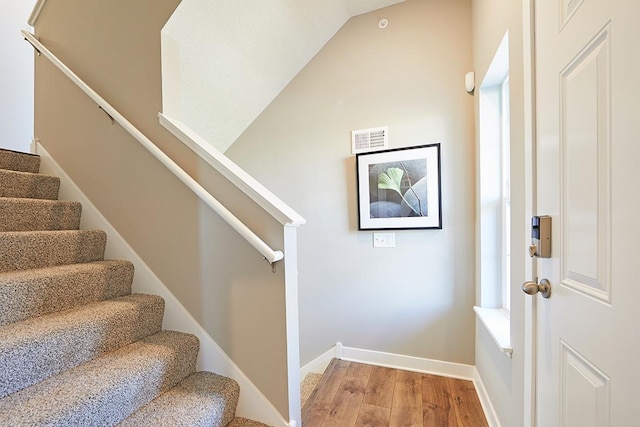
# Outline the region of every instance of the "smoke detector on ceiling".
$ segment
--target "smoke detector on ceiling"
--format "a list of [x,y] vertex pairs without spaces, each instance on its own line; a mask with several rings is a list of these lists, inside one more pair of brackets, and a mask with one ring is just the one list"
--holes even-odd
[[367,129],[355,130],[351,131],[352,137],[352,154],[355,154],[372,151],[388,148],[388,126],[371,128]]
[[381,18],[378,24],[379,28],[383,29],[387,27],[389,23],[388,20],[383,18],[382,20]]

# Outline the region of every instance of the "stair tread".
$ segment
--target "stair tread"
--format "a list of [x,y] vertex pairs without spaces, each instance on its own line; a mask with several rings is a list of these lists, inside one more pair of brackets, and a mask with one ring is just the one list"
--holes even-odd
[[239,386],[234,380],[209,372],[196,372],[142,408],[118,425],[120,427],[136,427],[165,425],[191,427],[225,426],[233,419],[239,395]]
[[38,173],[41,161],[40,156],[34,154],[26,153],[5,149],[0,149],[0,169],[29,172]]
[[272,427],[265,424],[252,420],[240,417],[236,417],[225,427]]
[[28,231],[51,230],[75,230],[79,229],[82,206],[79,202],[42,199],[7,197],[0,197],[0,217],[2,220],[0,224],[0,231]]
[[132,262],[120,260],[107,260],[88,263],[64,265],[34,269],[9,271],[0,273],[0,326],[34,317],[65,310],[84,304],[120,297],[131,293],[134,268]]
[[4,372],[0,381],[0,397],[34,384],[60,372],[74,367],[107,352],[115,350],[143,338],[161,331],[164,306],[164,301],[160,296],[135,294],[110,300],[84,305],[78,308],[34,318],[0,327],[0,372]]
[[66,371],[32,386],[0,399],[0,419],[12,425],[62,425],[103,426],[116,424],[194,372],[199,342],[196,336],[177,332],[163,331]]
[[56,200],[58,196],[60,181],[58,177],[35,173],[0,169],[0,197],[28,198]]
[[101,230],[57,230],[53,231],[38,231],[0,232],[0,272],[5,271],[20,270],[58,265],[81,263],[103,260],[106,241],[106,233]]

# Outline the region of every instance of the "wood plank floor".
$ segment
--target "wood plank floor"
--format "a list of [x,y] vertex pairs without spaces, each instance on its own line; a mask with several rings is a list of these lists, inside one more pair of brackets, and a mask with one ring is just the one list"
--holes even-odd
[[302,427],[472,427],[488,427],[473,382],[388,368],[333,359],[316,387],[302,409]]

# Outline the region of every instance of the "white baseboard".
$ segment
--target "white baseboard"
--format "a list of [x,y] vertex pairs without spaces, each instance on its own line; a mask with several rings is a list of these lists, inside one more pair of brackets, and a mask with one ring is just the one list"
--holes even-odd
[[125,259],[131,261],[135,268],[133,288],[134,292],[154,294],[163,297],[165,301],[165,313],[163,321],[163,328],[189,333],[197,336],[200,341],[200,350],[196,369],[210,371],[232,378],[239,383],[241,392],[236,415],[265,423],[275,427],[293,427],[290,423],[284,420],[275,408],[225,353],[129,245],[43,147],[38,141],[34,139],[32,152],[41,156],[41,173],[57,176],[61,181],[59,199],[77,201],[82,203],[81,229],[101,229],[107,233],[107,247],[105,253],[106,259]]
[[300,377],[303,381],[307,374],[312,373],[323,374],[330,362],[334,358],[339,358],[336,354],[336,347],[334,347],[329,350],[318,357],[312,361],[301,367],[300,372]]
[[490,399],[486,389],[483,383],[480,375],[477,369],[474,367],[474,376],[473,381],[482,407],[488,422],[489,427],[501,427],[497,414]]
[[339,343],[312,361],[301,367],[300,376],[302,378],[309,373],[323,373],[330,362],[332,358],[340,359],[373,365],[430,374],[466,380],[475,381],[477,375],[475,366],[436,360],[403,355],[348,347],[344,347]]
[[475,367],[471,365],[462,364],[410,356],[369,350],[346,347],[342,347],[342,359],[352,361],[410,371],[437,375],[466,380],[474,380],[474,375]]

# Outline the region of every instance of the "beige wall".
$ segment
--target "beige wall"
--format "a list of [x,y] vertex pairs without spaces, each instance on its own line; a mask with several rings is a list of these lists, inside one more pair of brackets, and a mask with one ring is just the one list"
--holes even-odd
[[[523,425],[524,397],[524,323],[525,301],[519,286],[526,280],[530,280],[531,261],[527,253],[528,225],[527,215],[529,203],[526,182],[530,170],[527,164],[525,129],[523,49],[523,2],[508,0],[473,0],[473,54],[477,88],[481,85],[493,58],[506,32],[509,31],[510,105],[512,234],[511,239],[512,254],[511,277],[511,336],[513,351],[512,360],[500,351],[483,325],[477,321],[476,332],[476,365],[503,427]],[[476,136],[479,121],[476,95]],[[476,303],[480,304],[479,289]],[[483,268],[478,258],[477,267]],[[479,273],[475,282],[479,285]]]
[[[288,415],[283,268],[275,274],[258,253],[228,227],[167,170],[117,125],[112,125],[106,115],[43,57],[36,58],[36,100],[35,135],[110,222],[205,329],[287,419]],[[283,228],[255,205],[233,191],[229,184],[159,126],[157,115],[161,108],[160,30],[180,0],[88,2],[84,0],[58,0],[48,3],[37,27],[37,34],[43,43],[163,150],[256,231],[271,246],[280,249],[283,244]]]
[[[411,0],[351,19],[239,138],[226,153],[308,220],[299,233],[301,362],[306,364],[339,342],[346,346],[461,363],[474,363],[474,171],[473,100],[464,90],[464,74],[472,69],[470,0]],[[391,148],[441,142],[442,168],[443,230],[396,230],[396,248],[372,248],[372,231],[357,231],[355,158],[350,152],[350,130],[388,125]],[[377,27],[381,17],[389,20],[387,29]]]

